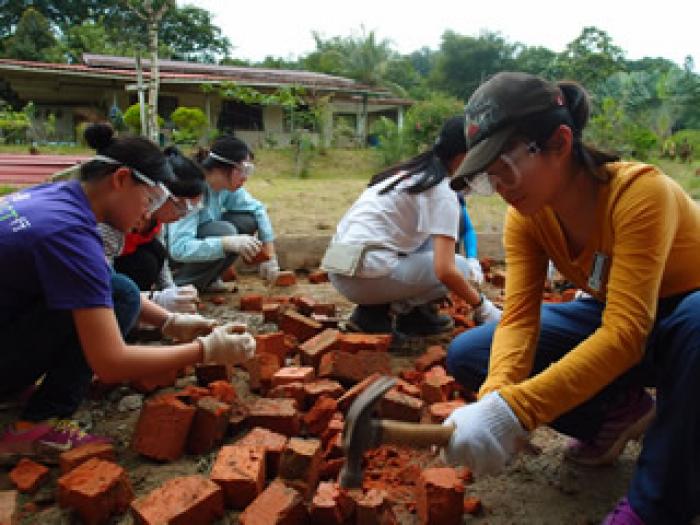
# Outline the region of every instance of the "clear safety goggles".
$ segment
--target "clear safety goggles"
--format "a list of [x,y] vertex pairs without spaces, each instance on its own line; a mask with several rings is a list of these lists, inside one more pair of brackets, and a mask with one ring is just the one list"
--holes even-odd
[[209,157],[213,158],[213,159],[235,167],[239,170],[244,178],[252,176],[255,170],[255,163],[248,161],[240,161],[238,162],[228,159],[213,152],[209,152]]
[[182,198],[172,195],[169,197],[173,205],[180,218],[186,217],[198,212],[204,207],[202,198],[196,202],[194,202],[187,198]]
[[114,165],[123,165],[131,170],[132,176],[147,186],[147,193],[148,201],[147,214],[152,214],[160,208],[168,199],[172,194],[162,182],[157,183],[150,178],[134,168],[124,163],[110,157],[103,155],[95,155],[91,160],[103,162]]
[[476,174],[470,180],[466,181],[467,186],[462,192],[483,196],[489,196],[495,193],[498,186],[506,190],[515,188],[522,182],[522,172],[518,164],[525,156],[532,157],[541,151],[540,147],[533,141],[529,143],[521,143],[509,152],[500,154],[499,159],[504,163],[504,169],[497,173],[483,171]]

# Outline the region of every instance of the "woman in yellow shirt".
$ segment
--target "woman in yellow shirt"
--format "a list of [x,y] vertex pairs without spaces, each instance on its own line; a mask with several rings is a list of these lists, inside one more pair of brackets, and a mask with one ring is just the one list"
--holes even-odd
[[[614,462],[628,441],[647,433],[628,494],[605,520],[605,525],[684,524],[700,513],[700,409],[700,235],[700,209],[676,183],[653,166],[616,159],[584,144],[581,136],[589,116],[589,101],[585,92],[577,83],[553,83],[529,74],[503,72],[482,84],[467,103],[465,129],[469,153],[450,184],[455,190],[481,192],[495,189],[509,205],[504,231],[507,270],[505,306],[501,322],[478,327],[457,337],[448,350],[448,369],[464,385],[479,390],[479,401],[455,411],[447,421],[457,427],[446,453],[447,460],[472,466],[479,473],[493,473],[501,470],[537,426],[547,424],[573,438],[565,453],[567,458],[589,466]],[[549,258],[565,277],[591,296],[568,303],[542,305],[542,294]],[[656,401],[644,388],[656,386]]]

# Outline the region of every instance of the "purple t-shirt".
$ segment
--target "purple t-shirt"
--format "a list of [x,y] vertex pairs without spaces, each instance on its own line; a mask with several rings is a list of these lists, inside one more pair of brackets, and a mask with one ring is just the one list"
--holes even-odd
[[41,303],[50,309],[68,310],[93,307],[112,307],[111,276],[97,228],[96,219],[79,181],[70,181],[33,187],[0,199],[0,325],[5,325]]

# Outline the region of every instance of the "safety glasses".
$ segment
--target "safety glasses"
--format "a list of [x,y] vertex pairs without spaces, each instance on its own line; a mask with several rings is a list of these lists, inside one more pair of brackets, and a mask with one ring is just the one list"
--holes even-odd
[[181,198],[171,195],[169,198],[173,205],[179,217],[182,218],[186,217],[198,212],[199,210],[203,209],[203,199],[201,199],[196,202],[186,198]]
[[513,189],[520,185],[523,177],[522,171],[519,165],[523,159],[534,156],[542,150],[534,141],[529,143],[520,143],[514,148],[507,153],[500,153],[499,158],[503,164],[502,168],[497,172],[482,171],[474,175],[471,180],[466,181],[467,186],[464,192],[482,196],[489,196],[495,193],[498,186],[506,190]]
[[218,161],[235,167],[240,171],[244,178],[248,178],[254,173],[255,167],[254,163],[249,161],[234,161],[219,155],[211,151],[208,156]]

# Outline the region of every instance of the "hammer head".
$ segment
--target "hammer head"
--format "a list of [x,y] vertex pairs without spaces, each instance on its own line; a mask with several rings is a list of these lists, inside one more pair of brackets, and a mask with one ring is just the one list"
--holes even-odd
[[380,427],[372,418],[376,404],[396,383],[396,379],[383,375],[366,388],[356,399],[349,408],[345,420],[342,438],[342,446],[346,456],[346,462],[340,474],[340,486],[346,488],[361,488],[363,478],[362,465],[363,455],[366,450],[375,448],[381,444],[381,434]]

